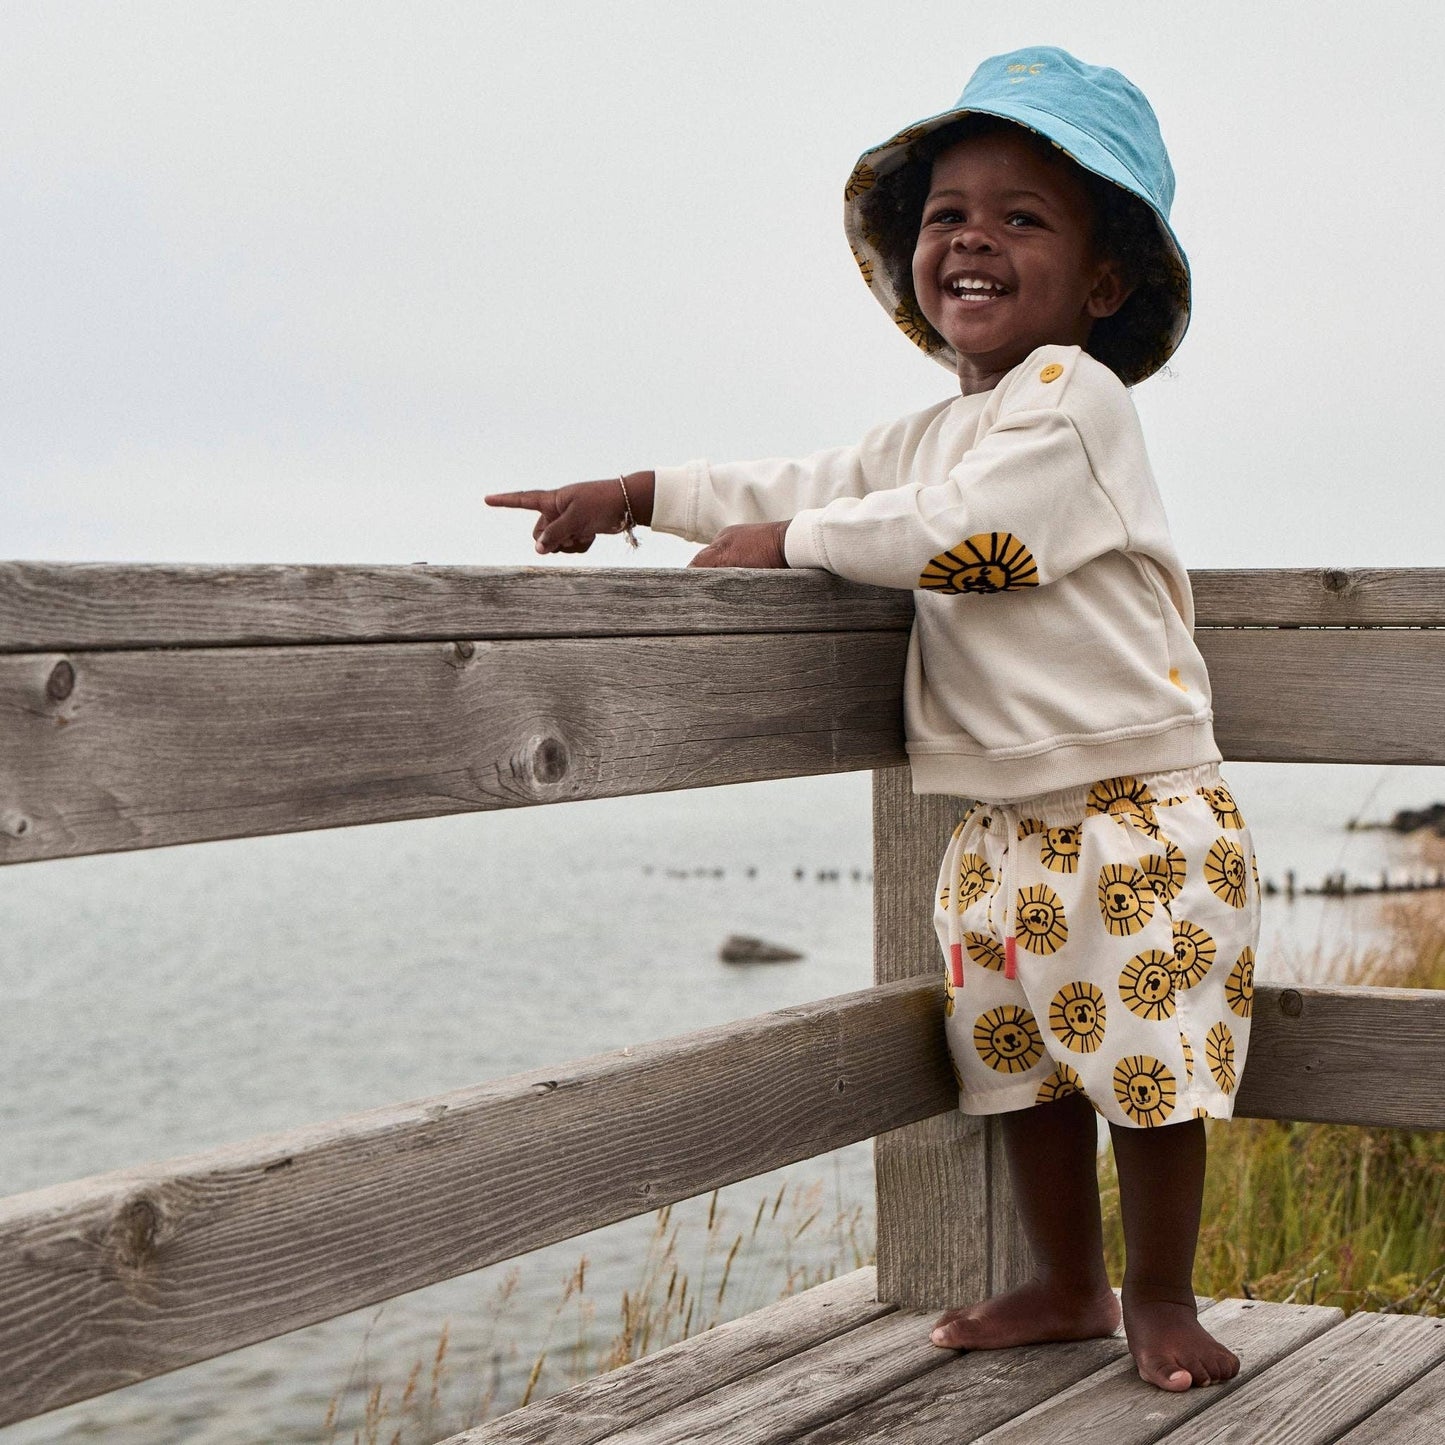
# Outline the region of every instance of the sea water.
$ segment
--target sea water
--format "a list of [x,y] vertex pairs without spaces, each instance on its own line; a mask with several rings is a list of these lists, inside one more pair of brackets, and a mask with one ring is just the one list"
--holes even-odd
[[[0,1191],[4,1195],[459,1087],[864,987],[870,982],[870,808],[867,776],[841,775],[40,863],[0,870]],[[230,1445],[324,1441],[327,1404],[341,1392],[345,1441],[367,1386],[382,1382],[394,1399],[412,1362],[432,1358],[443,1321],[451,1322],[451,1407],[486,1375],[514,1394],[541,1348],[560,1363],[572,1348],[553,1320],[563,1281],[587,1255],[587,1289],[603,1306],[636,1284],[653,1221],[643,1217],[528,1255],[499,1328],[490,1302],[510,1266],[501,1265],[0,1431],[0,1445],[106,1440],[111,1445]],[[1445,769],[1234,764],[1224,772],[1254,833],[1262,878],[1311,884],[1340,869],[1365,880],[1411,871],[1410,844],[1388,831],[1347,831],[1346,823],[1445,798]],[[1382,939],[1375,900],[1267,897],[1257,976],[1271,982],[1319,979],[1321,962],[1365,950]],[[724,1190],[721,1207],[741,1226],[784,1184],[798,1196],[811,1192],[826,1217],[871,1205],[870,1147],[863,1143]],[[780,1223],[772,1222],[731,1293],[740,1308],[777,1293]],[[733,968],[718,961],[718,946],[731,932],[758,935],[804,954],[791,964]],[[677,1214],[702,1239],[707,1199]],[[810,1259],[807,1230],[787,1244],[793,1261]]]

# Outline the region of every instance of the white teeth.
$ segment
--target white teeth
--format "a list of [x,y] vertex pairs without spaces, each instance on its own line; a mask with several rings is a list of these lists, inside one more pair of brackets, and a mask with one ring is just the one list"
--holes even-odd
[[951,283],[951,287],[955,292],[968,291],[980,292],[989,291],[1002,294],[1004,290],[1002,286],[994,282],[978,278],[960,278]]

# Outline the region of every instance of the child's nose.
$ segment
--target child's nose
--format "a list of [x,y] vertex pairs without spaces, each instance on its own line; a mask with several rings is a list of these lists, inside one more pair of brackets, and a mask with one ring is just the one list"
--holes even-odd
[[954,235],[953,244],[956,249],[972,253],[992,253],[997,249],[991,233],[979,225],[967,225],[959,229]]

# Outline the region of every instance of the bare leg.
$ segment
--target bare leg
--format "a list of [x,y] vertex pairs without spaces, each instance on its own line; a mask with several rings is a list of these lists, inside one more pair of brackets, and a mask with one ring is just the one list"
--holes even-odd
[[1105,1274],[1097,1178],[1095,1113],[1083,1095],[1070,1095],[1055,1102],[1004,1114],[1001,1119],[1015,1200],[1036,1263],[1033,1278],[1018,1289],[942,1315],[930,1336],[935,1344],[952,1349],[1002,1348],[1032,1342],[1088,1338],[1112,1334],[1119,1322],[1119,1307]]
[[1206,1143],[1203,1121],[1199,1120],[1143,1130],[1110,1126],[1120,1182],[1121,1211],[1127,1251],[1127,1268],[1122,1294],[1125,1329],[1138,1372],[1143,1379],[1165,1389],[1178,1391],[1231,1378],[1239,1369],[1239,1359],[1198,1325],[1192,1279],[1205,1171]]

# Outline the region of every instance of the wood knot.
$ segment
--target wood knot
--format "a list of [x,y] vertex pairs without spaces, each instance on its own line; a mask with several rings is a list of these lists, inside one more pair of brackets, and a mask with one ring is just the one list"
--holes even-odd
[[1294,989],[1286,989],[1281,994],[1279,1000],[1280,1011],[1286,1016],[1292,1018],[1297,1018],[1302,1015],[1304,1004],[1303,994]]
[[53,702],[61,702],[70,696],[74,688],[76,678],[75,669],[70,661],[62,659],[55,664],[46,680],[46,694]]
[[1321,574],[1321,581],[1326,590],[1335,594],[1344,594],[1354,590],[1353,580],[1349,572],[1341,569],[1325,569]]
[[116,1213],[110,1229],[110,1240],[116,1262],[125,1270],[140,1271],[154,1261],[164,1222],[164,1216],[159,1202],[149,1194],[139,1194],[126,1201]]
[[476,651],[476,644],[469,640],[455,640],[444,649],[444,659],[449,666],[459,669],[464,667],[467,662],[474,658]]
[[528,753],[528,767],[532,778],[537,784],[550,785],[559,782],[566,776],[570,765],[569,753],[565,743],[560,738],[544,736],[532,740]]

